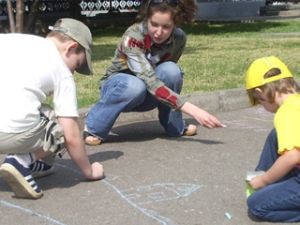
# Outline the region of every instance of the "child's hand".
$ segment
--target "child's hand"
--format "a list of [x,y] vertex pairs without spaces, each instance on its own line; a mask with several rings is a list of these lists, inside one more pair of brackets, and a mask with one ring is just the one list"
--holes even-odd
[[88,178],[91,180],[98,180],[104,177],[104,172],[103,167],[100,163],[96,162],[95,162],[91,165],[92,167],[92,176]]
[[260,176],[257,176],[252,179],[251,178],[251,182],[250,180],[249,183],[253,189],[256,189],[254,190],[260,189],[266,186],[267,185],[264,180],[263,177],[263,175],[258,175]]

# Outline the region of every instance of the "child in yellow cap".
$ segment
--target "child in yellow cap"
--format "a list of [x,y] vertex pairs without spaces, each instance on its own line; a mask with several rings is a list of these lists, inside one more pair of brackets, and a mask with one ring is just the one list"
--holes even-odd
[[300,221],[300,93],[300,89],[294,79],[292,74],[287,67],[281,60],[274,56],[259,58],[252,63],[246,73],[246,87],[250,101],[254,105],[259,104],[263,106],[267,111],[275,113],[274,120],[274,128],[267,137],[256,171],[265,171],[250,180],[249,185],[256,191],[248,197],[247,202],[250,216],[261,220],[279,222],[295,222]]

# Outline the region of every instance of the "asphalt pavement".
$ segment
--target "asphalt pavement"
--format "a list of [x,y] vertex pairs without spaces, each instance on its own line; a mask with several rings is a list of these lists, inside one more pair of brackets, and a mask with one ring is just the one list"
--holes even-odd
[[[272,127],[273,114],[268,113],[261,107],[249,108],[245,92],[239,88],[234,90],[195,94],[191,96],[186,96],[186,99],[215,114],[228,127],[215,129],[209,129],[199,126],[197,135],[192,137],[170,138],[165,135],[156,117],[157,112],[122,114],[115,125],[107,142],[99,146],[87,148],[91,161],[99,161],[104,165],[106,178],[100,181],[90,182],[85,181],[79,170],[72,162],[66,153],[63,158],[56,160],[54,174],[37,180],[44,193],[44,197],[38,200],[14,199],[10,188],[0,179],[0,225],[23,224],[38,225],[42,224],[77,225],[221,225],[253,225],[258,223],[248,218],[247,213],[245,190],[245,177],[247,172],[255,168],[266,136]],[[82,109],[81,113],[83,118],[87,109]],[[195,123],[191,118],[187,118],[188,122]],[[261,225],[272,224],[263,221]],[[0,156],[1,161],[5,156]]]

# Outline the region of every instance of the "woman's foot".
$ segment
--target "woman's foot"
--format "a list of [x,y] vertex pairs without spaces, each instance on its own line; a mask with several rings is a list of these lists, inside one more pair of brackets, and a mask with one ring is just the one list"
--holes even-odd
[[187,125],[187,126],[184,131],[183,136],[193,136],[197,134],[197,126],[193,125],[194,124],[191,124]]
[[98,145],[100,145],[102,142],[102,140],[86,131],[84,131],[83,134],[83,136],[85,144],[93,146]]

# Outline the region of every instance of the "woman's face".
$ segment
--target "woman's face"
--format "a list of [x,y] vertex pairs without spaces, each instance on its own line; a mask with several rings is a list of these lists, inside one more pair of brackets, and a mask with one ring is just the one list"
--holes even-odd
[[175,25],[172,17],[171,12],[161,12],[157,11],[149,18],[147,22],[149,35],[150,35],[154,43],[159,44],[160,44],[166,41],[170,36],[173,30]]

